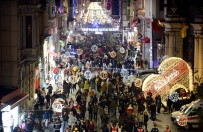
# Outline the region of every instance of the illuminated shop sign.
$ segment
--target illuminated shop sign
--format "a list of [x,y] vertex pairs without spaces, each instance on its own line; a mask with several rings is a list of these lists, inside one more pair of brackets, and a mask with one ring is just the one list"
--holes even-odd
[[82,28],[82,31],[86,32],[89,31],[99,32],[112,31],[119,31],[119,28]]

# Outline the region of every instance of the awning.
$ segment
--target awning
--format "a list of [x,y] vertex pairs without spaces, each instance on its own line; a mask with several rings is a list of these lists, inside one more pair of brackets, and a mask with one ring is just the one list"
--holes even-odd
[[146,37],[142,39],[142,42],[145,43],[150,43],[150,38],[148,37]]
[[10,110],[21,104],[21,103],[27,99],[28,99],[29,95],[30,94],[23,93],[21,93],[15,96],[11,99],[8,101],[4,103],[9,106],[10,106]]

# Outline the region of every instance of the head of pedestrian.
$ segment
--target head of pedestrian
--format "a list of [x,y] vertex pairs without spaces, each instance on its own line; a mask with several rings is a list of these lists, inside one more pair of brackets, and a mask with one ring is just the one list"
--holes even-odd
[[166,127],[166,131],[168,131],[169,132],[170,130],[169,126],[167,124]]

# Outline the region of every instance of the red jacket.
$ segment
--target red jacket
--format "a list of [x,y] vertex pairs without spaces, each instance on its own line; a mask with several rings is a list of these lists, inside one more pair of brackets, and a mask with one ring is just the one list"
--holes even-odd
[[170,128],[166,128],[164,132],[171,132]]
[[58,74],[58,72],[59,72],[57,67],[55,68],[54,68],[53,72],[54,74]]

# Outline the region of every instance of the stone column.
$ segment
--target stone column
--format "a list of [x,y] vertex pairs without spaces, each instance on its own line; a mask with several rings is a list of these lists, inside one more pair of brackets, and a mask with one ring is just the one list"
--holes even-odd
[[175,55],[178,56],[176,57],[183,58],[183,39],[180,35],[180,32],[177,32],[176,35],[176,39],[177,37],[176,42],[176,47],[178,51],[179,52]]
[[165,55],[168,55],[169,54],[168,50],[169,52],[169,33],[167,31],[165,34]]
[[181,28],[181,24],[179,23],[174,23],[164,22],[165,29],[166,33],[165,40],[165,48],[166,50],[165,55],[168,55],[168,57],[172,57],[177,56],[174,51],[175,51],[175,48],[177,48],[175,44],[177,44],[175,43],[179,44],[175,41],[179,40],[180,35],[178,35],[179,32]]
[[[199,66],[199,71],[198,74],[199,72],[199,77],[203,77],[203,54],[202,56],[203,50],[203,35],[201,35],[199,39],[199,52],[198,56]],[[203,81],[202,79],[201,81]]]
[[195,37],[194,42],[194,71],[195,73],[198,69],[199,61],[196,59],[195,58],[200,58],[198,57],[199,55],[199,35],[194,35]]
[[169,32],[169,42],[168,55],[169,57],[173,57],[174,55],[174,44],[175,40],[174,42],[175,32]]
[[[202,57],[203,49],[203,34],[202,30],[203,24],[191,24],[194,28],[194,38],[195,36],[194,45],[194,70],[196,74],[193,76],[196,77],[203,77],[203,55]],[[198,80],[195,80],[195,77],[194,80],[196,81]],[[202,79],[201,81],[203,81]]]

